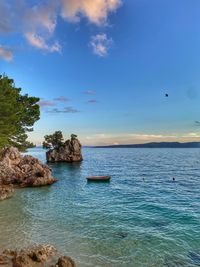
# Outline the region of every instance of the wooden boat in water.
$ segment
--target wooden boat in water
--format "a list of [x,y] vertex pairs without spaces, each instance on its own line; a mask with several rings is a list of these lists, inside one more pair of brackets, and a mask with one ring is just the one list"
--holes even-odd
[[86,178],[88,182],[109,182],[111,178],[110,176],[91,176]]

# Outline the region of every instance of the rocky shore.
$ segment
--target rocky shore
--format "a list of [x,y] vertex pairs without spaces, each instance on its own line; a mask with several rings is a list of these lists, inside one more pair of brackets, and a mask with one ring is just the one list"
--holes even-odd
[[0,154],[0,200],[3,200],[7,198],[11,197],[14,191],[12,186],[25,187],[36,187],[54,184],[58,180],[54,178],[53,179],[51,169],[47,165],[43,164],[37,159],[33,157],[28,155],[24,156],[19,152],[17,148],[9,147],[2,150]]
[[[28,155],[23,156],[18,150],[17,148],[11,147],[7,147],[0,151],[0,200],[3,200],[12,197],[14,191],[14,187],[36,187],[50,185],[58,181],[52,175],[51,169],[46,165],[42,163],[37,159]],[[19,250],[6,250],[0,253],[0,266],[5,267],[76,267],[75,263],[69,256],[63,256],[59,257],[55,248],[49,245],[41,245],[29,249]],[[58,155],[53,150],[52,155],[52,157],[56,155],[56,159],[64,159],[70,162],[82,160],[82,156],[80,153],[81,146],[79,141],[75,139],[65,142],[64,150],[57,151]],[[67,158],[65,153],[67,153]]]
[[69,257],[68,256],[64,256],[58,257],[56,248],[50,245],[40,245],[35,247],[18,251],[16,250],[7,250],[3,251],[0,255],[0,266],[5,267],[58,267],[76,267],[76,265],[74,261]]

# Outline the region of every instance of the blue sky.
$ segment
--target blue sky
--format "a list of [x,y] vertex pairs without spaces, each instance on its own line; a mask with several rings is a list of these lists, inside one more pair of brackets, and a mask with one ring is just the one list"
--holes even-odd
[[[30,134],[30,139],[37,144],[41,143],[45,134],[49,134],[57,130],[62,130],[66,138],[72,133],[77,134],[84,145],[136,143],[141,143],[153,141],[187,141],[200,140],[200,104],[200,51],[200,4],[199,0],[120,0],[61,0],[57,1],[21,0],[1,0],[0,5],[0,71],[15,79],[16,85],[23,88],[23,92],[41,98],[41,120],[35,124],[34,132]],[[169,93],[169,97],[165,97],[165,93]]]

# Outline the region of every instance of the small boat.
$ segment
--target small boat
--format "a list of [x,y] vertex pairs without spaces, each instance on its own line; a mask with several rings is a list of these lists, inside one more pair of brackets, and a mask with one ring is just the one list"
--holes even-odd
[[91,181],[96,182],[106,182],[110,181],[111,177],[109,176],[91,176],[86,178],[89,183]]

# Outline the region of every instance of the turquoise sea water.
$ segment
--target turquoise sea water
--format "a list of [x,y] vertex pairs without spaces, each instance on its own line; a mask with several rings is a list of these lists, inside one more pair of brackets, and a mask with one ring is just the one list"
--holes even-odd
[[[55,245],[61,253],[71,256],[77,263],[78,267],[94,266],[109,267],[183,267],[200,266],[200,149],[84,149],[84,162],[74,164],[51,164],[54,176],[59,179],[59,182],[50,187],[36,188],[28,188],[17,190],[13,198],[0,203],[0,248],[20,248],[37,243],[49,243]],[[112,175],[111,183],[87,183],[85,178],[89,175]],[[45,155],[43,149],[32,149],[29,153],[45,162]],[[176,181],[171,181],[174,176]]]

